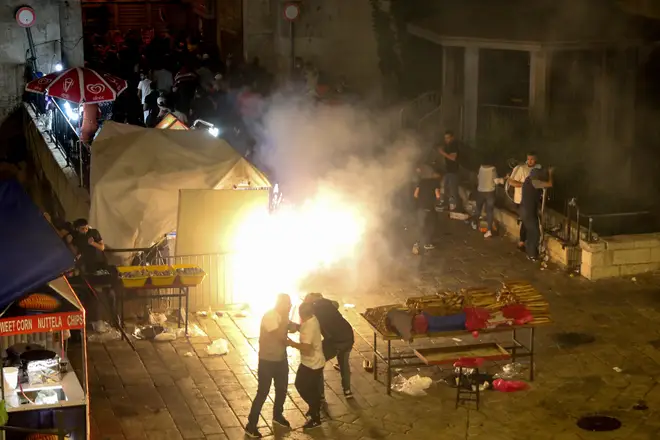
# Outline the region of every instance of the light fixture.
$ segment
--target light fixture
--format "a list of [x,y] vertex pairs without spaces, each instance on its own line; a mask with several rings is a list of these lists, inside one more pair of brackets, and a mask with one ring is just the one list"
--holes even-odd
[[208,130],[209,133],[214,137],[218,137],[219,133],[219,129],[215,127],[210,127]]
[[63,67],[61,63],[57,63],[56,65],[55,63],[54,70],[56,72],[61,72],[63,69]]
[[67,117],[72,121],[78,121],[79,117],[79,115],[77,111],[77,109],[72,109],[69,103],[65,102],[63,106],[65,112]]

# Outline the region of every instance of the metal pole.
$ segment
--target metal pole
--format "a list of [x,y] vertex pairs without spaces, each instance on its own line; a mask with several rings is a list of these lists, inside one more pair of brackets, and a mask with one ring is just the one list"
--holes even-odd
[[290,24],[290,47],[291,67],[291,71],[293,72],[295,68],[295,25],[293,21],[291,21]]
[[31,28],[27,27],[26,30],[27,37],[28,39],[29,47],[31,54],[29,61],[33,70],[34,75],[37,71],[36,52],[33,37],[31,32]]

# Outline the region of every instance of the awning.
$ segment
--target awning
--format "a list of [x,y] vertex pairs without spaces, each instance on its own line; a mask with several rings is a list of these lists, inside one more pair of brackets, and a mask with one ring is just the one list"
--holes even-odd
[[0,307],[7,305],[31,290],[49,283],[74,266],[74,256],[39,210],[19,183],[14,180],[1,180],[0,185],[0,281]]

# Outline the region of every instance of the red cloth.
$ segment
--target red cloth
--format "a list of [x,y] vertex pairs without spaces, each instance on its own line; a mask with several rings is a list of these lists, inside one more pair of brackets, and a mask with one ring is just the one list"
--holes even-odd
[[426,334],[428,331],[428,322],[425,316],[424,315],[420,313],[413,318],[413,330],[415,334]]
[[472,308],[465,308],[464,311],[466,315],[466,329],[469,331],[479,330],[484,329],[488,327],[488,320],[491,316],[490,311],[485,309],[470,307]]
[[513,304],[505,306],[501,310],[503,315],[507,318],[513,320],[515,325],[522,325],[532,321],[534,319],[530,311],[525,305],[521,304]]

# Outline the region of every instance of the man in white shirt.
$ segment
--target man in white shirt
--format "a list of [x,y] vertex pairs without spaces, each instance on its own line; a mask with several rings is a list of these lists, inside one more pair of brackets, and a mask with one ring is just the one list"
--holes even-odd
[[288,373],[289,373],[286,349],[288,340],[287,335],[290,327],[289,314],[291,307],[290,295],[280,294],[273,309],[265,313],[261,321],[259,341],[258,386],[257,393],[253,401],[245,431],[246,435],[252,438],[263,438],[257,427],[261,410],[270,391],[271,385],[274,381],[275,391],[273,410],[273,423],[290,429],[290,423],[284,418],[283,413],[288,384]]
[[299,349],[301,353],[301,362],[296,375],[295,385],[301,397],[309,405],[308,418],[302,429],[312,429],[321,426],[320,410],[321,406],[321,391],[318,383],[323,380],[323,371],[326,360],[323,350],[321,328],[318,320],[314,315],[314,306],[309,303],[302,303],[299,308],[299,315],[301,320],[300,331],[300,343],[289,340],[289,345]]
[[[519,214],[520,222],[520,228],[518,248],[524,252],[526,248],[527,234],[525,223],[521,220],[528,215],[522,211],[523,185],[532,172],[532,170],[541,170],[541,165],[537,163],[537,154],[532,151],[527,154],[526,162],[514,168],[508,180],[509,184],[514,188],[514,196],[513,200],[516,205]],[[541,184],[547,188],[552,187],[552,168],[550,168],[548,181]]]

